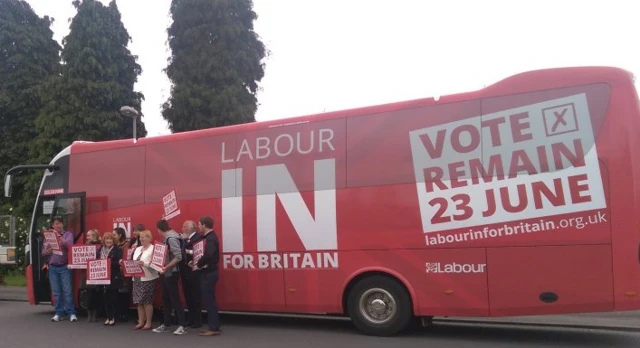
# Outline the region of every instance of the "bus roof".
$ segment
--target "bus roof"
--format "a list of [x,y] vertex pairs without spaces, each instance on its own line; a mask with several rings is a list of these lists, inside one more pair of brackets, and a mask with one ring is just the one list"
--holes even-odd
[[510,94],[515,94],[538,90],[569,87],[571,86],[605,82],[611,85],[633,83],[633,73],[620,68],[600,66],[592,67],[569,67],[534,70],[513,75],[484,88],[474,91],[443,96],[437,99],[432,97],[384,104],[288,118],[197,130],[138,139],[137,143],[133,143],[132,138],[100,142],[82,141],[77,141],[72,144],[71,153],[82,153],[159,143],[234,133],[255,131],[271,128],[332,119],[358,116],[458,102],[483,98],[487,98]]

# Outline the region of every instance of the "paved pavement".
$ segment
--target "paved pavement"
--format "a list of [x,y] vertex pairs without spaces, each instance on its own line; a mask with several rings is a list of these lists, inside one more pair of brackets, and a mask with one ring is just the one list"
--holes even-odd
[[20,287],[0,286],[0,301],[27,301],[27,295],[25,287]]
[[83,348],[89,345],[100,348],[111,348],[120,346],[173,347],[177,345],[197,347],[238,348],[254,347],[267,348],[301,347],[308,348],[350,348],[355,347],[378,348],[387,347],[391,344],[404,348],[423,347],[440,348],[449,347],[466,348],[600,347],[612,346],[622,348],[639,346],[640,333],[632,332],[556,328],[468,324],[450,324],[438,323],[427,329],[419,329],[402,336],[388,338],[370,337],[359,334],[348,321],[273,318],[223,315],[223,335],[219,337],[199,337],[193,331],[182,337],[131,330],[132,323],[117,324],[113,327],[106,327],[99,323],[87,323],[83,320],[73,323],[66,321],[56,323],[50,322],[51,310],[50,306],[31,306],[24,302],[2,301],[0,305],[0,348],[47,347]]
[[[640,311],[632,311],[628,312],[598,313],[567,315],[532,316],[520,317],[486,318],[473,318],[461,317],[435,318],[433,323],[442,324],[467,324],[500,325],[535,326],[540,327],[566,327],[588,329],[601,329],[631,331],[638,331],[640,334]],[[0,286],[0,301],[27,301],[26,289],[21,287],[14,287]],[[46,305],[37,308],[51,308]]]

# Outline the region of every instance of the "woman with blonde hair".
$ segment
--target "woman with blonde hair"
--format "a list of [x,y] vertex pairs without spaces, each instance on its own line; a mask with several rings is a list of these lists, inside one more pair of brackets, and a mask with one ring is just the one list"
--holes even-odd
[[138,236],[141,245],[136,248],[133,255],[133,260],[138,261],[144,272],[144,277],[133,277],[133,289],[132,296],[134,304],[137,304],[138,316],[138,325],[134,326],[134,330],[151,330],[153,309],[153,299],[155,287],[155,280],[159,277],[156,271],[150,267],[154,248],[152,243],[153,239],[152,233],[148,230],[140,231]]
[[104,325],[113,326],[115,323],[115,313],[117,308],[118,290],[122,285],[122,276],[120,266],[120,262],[122,259],[122,250],[116,243],[117,239],[113,233],[107,232],[103,237],[103,245],[99,254],[99,259],[110,259],[111,271],[110,283],[104,286],[104,299],[106,318]]
[[[84,279],[83,282],[85,290],[86,298],[88,318],[88,322],[96,322],[97,312],[101,302],[99,293],[96,285],[86,284],[86,272],[83,272]],[[96,256],[98,256],[100,252],[101,244],[101,240],[99,232],[97,229],[90,229],[86,234],[86,245],[96,245]]]

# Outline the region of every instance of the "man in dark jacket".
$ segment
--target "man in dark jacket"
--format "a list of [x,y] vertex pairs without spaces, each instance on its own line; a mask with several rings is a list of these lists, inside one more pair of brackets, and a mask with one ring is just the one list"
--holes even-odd
[[183,223],[182,231],[185,242],[186,262],[179,264],[181,280],[185,299],[187,303],[188,315],[187,325],[193,328],[200,328],[202,325],[201,301],[202,295],[200,281],[200,275],[192,270],[188,263],[193,260],[193,245],[204,238],[198,231],[196,222],[188,220]]
[[204,253],[197,263],[197,272],[199,272],[201,287],[208,319],[208,327],[200,332],[200,336],[214,336],[221,335],[218,308],[215,296],[215,286],[219,277],[218,269],[219,259],[219,241],[213,229],[214,221],[210,216],[205,216],[199,219],[199,230],[203,233],[205,242]]

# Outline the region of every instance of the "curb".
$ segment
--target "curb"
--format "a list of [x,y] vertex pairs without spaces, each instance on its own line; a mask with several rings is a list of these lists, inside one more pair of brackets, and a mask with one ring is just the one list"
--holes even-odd
[[611,326],[607,325],[603,326],[583,324],[564,324],[556,323],[558,324],[528,322],[512,321],[491,321],[469,320],[445,319],[433,319],[433,323],[442,324],[464,324],[483,325],[506,326],[515,326],[538,327],[561,328],[586,329],[593,330],[608,330],[613,331],[636,332],[640,331],[640,327],[618,326],[613,325]]

